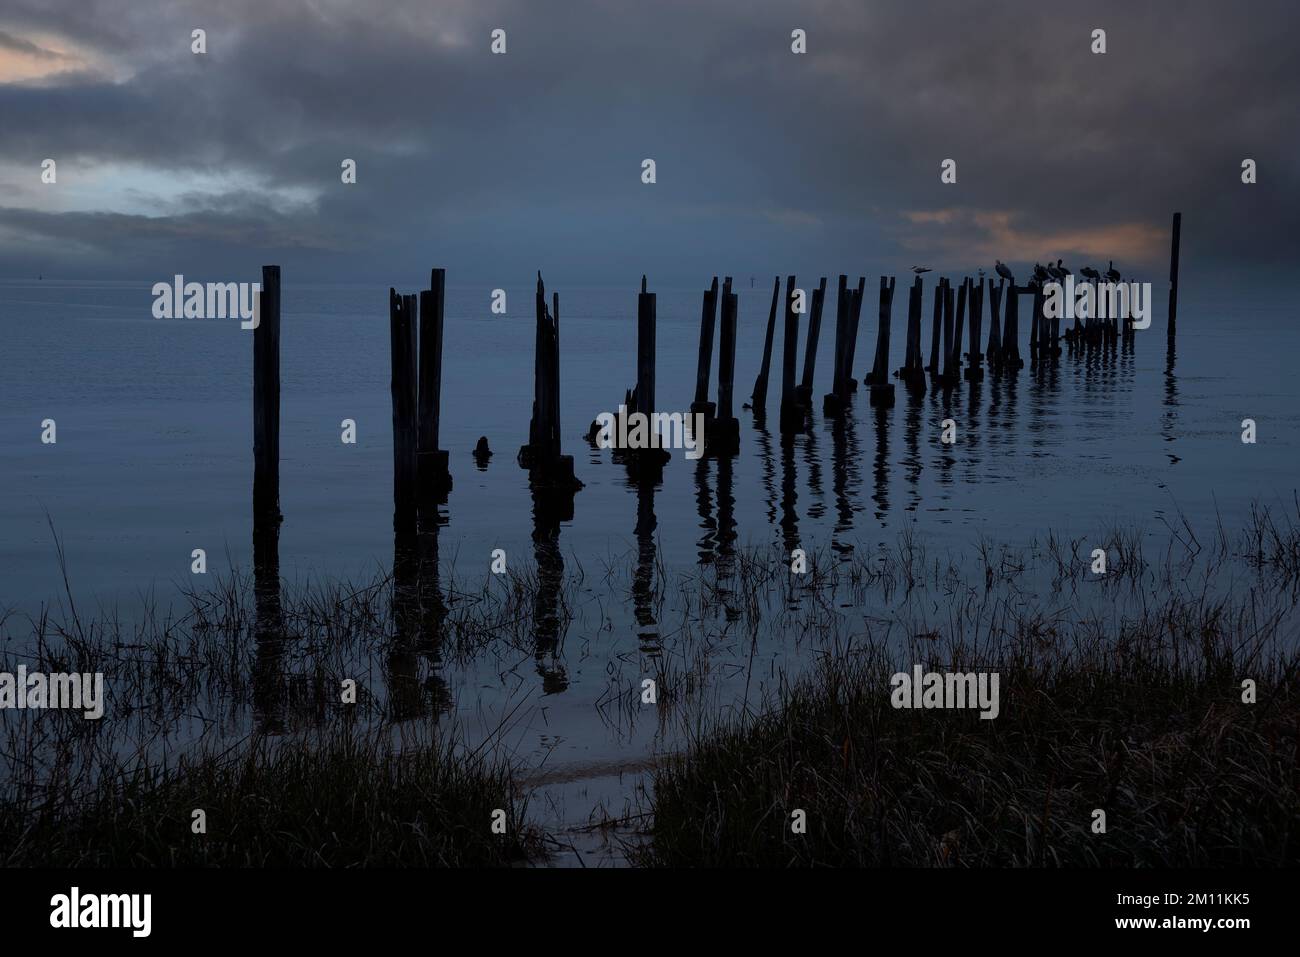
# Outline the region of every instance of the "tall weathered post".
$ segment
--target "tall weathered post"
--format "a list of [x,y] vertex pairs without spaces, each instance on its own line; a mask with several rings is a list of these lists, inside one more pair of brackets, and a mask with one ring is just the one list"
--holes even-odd
[[1029,350],[1031,365],[1036,362],[1039,356],[1039,334],[1042,297],[1042,284],[1036,281],[1030,285],[1033,295],[1031,311],[1031,328],[1029,340]]
[[998,285],[994,288],[991,278],[989,283],[990,306],[990,327],[986,352],[990,365],[995,369],[1000,368],[1002,361],[1002,339],[1000,327],[1001,306],[1006,282],[1004,278],[999,277]]
[[965,316],[968,300],[970,282],[968,277],[964,277],[957,291],[957,307],[954,331],[952,361],[954,382],[960,378],[962,353],[961,347],[965,323]]
[[967,356],[968,364],[963,376],[969,381],[981,381],[985,374],[982,367],[984,357],[981,351],[982,320],[985,283],[984,277],[980,276],[977,283],[971,283],[969,299],[969,350]]
[[1173,344],[1176,336],[1176,319],[1178,292],[1179,258],[1181,226],[1181,211],[1173,214],[1171,246],[1170,282],[1168,305],[1167,338],[1168,343]]
[[452,485],[448,464],[448,453],[439,448],[440,430],[440,399],[445,299],[445,269],[436,268],[431,271],[430,289],[420,292],[418,390],[418,426],[417,471],[420,496],[431,501],[443,502]]
[[779,423],[782,434],[789,434],[804,431],[804,409],[797,400],[796,387],[797,349],[799,316],[795,308],[796,286],[796,276],[792,275],[787,277],[782,360],[782,392]]
[[276,265],[263,266],[261,286],[257,302],[256,324],[253,330],[254,520],[279,522],[281,517],[279,506],[279,440],[280,406],[279,350],[280,336],[280,267]]
[[710,288],[704,292],[703,297],[699,351],[698,355],[695,397],[690,410],[693,414],[704,414],[706,424],[715,414],[716,406],[708,400],[708,395],[712,361],[712,352],[717,310],[718,278],[714,276]]
[[933,314],[932,336],[930,358],[927,370],[932,376],[937,376],[940,372],[940,343],[943,320],[944,303],[946,296],[947,282],[946,278],[940,278],[936,286]]
[[909,388],[925,390],[925,379],[921,345],[922,333],[923,285],[921,277],[917,275],[909,292],[906,350],[904,365],[895,373]]
[[847,348],[848,329],[851,306],[851,294],[847,287],[847,275],[840,274],[837,287],[837,310],[832,372],[832,390],[823,397],[823,415],[830,417],[838,416],[843,411],[845,391],[843,380],[845,373],[844,354]]
[[417,452],[418,440],[417,417],[417,297],[413,295],[400,295],[390,287],[390,351],[391,361],[390,390],[392,406],[394,471],[395,528],[400,529],[413,522],[417,505]]
[[739,451],[739,423],[734,414],[733,398],[738,297],[731,291],[732,283],[731,277],[726,277],[722,289],[717,412],[707,432],[706,450],[713,455],[733,455]]
[[520,448],[517,458],[518,464],[529,471],[529,479],[535,493],[543,495],[548,509],[556,509],[559,514],[568,514],[571,509],[571,494],[584,487],[574,474],[573,456],[562,455],[560,422],[559,293],[553,294],[552,309],[548,309],[543,281],[539,271],[536,294],[535,379],[533,411],[529,429],[529,442]]
[[1018,349],[1018,295],[1021,288],[1012,282],[1007,284],[1005,296],[1005,318],[1002,335],[1003,368],[1013,372],[1023,368],[1024,364]]
[[942,385],[949,387],[957,381],[953,365],[954,298],[954,290],[945,279],[943,288],[942,359],[941,373],[939,378]]
[[805,350],[802,381],[796,390],[798,401],[807,409],[811,409],[813,382],[827,280],[826,277],[822,277],[818,288],[813,291],[810,320]]
[[756,379],[751,398],[751,405],[756,418],[765,414],[771,358],[775,329],[777,306],[780,293],[780,281],[778,275],[774,281],[774,286],[766,332],[763,355],[759,374]]
[[638,296],[637,380],[636,390],[637,410],[649,418],[653,414],[655,404],[656,298],[656,294],[648,292],[646,278],[643,274]]
[[656,343],[657,295],[648,291],[646,278],[643,274],[638,300],[637,383],[635,391],[636,409],[644,418],[645,445],[621,450],[623,459],[632,475],[651,479],[669,459],[671,454],[662,446],[662,437],[655,430],[653,417],[656,407]]
[[841,382],[844,389],[844,399],[847,403],[849,392],[856,391],[857,381],[852,371],[855,356],[865,289],[865,276],[861,276],[851,300],[852,307],[850,320],[847,329],[848,337],[847,341]]
[[866,377],[865,382],[870,388],[870,405],[880,407],[892,406],[895,401],[895,387],[889,380],[888,359],[889,353],[892,311],[892,303],[896,282],[895,277],[882,277],[880,283],[877,344],[871,373]]

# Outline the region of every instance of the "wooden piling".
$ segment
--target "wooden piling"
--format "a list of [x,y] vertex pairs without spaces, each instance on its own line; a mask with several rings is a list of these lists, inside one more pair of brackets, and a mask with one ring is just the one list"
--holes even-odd
[[861,276],[851,301],[852,306],[851,315],[847,328],[847,338],[843,372],[841,381],[845,391],[844,398],[847,402],[848,392],[857,390],[857,381],[852,371],[855,356],[865,289],[865,276]]
[[968,302],[969,318],[969,350],[967,354],[968,364],[963,376],[969,381],[978,381],[983,379],[983,355],[981,349],[982,320],[985,285],[985,279],[981,276],[977,282],[971,283]]
[[1058,308],[1057,316],[1047,319],[1048,347],[1048,353],[1050,357],[1055,358],[1061,354],[1060,338],[1061,312]]
[[990,307],[990,325],[988,341],[986,352],[989,363],[995,368],[1000,367],[1002,362],[1002,347],[1000,325],[1000,312],[1005,284],[1005,279],[999,277],[998,284],[995,288],[990,278],[989,285]]
[[937,376],[940,372],[939,359],[940,338],[943,321],[944,300],[946,296],[947,280],[941,277],[936,286],[933,314],[932,335],[930,358],[927,370],[931,375]]
[[1004,370],[1017,371],[1025,366],[1018,349],[1018,296],[1020,288],[1013,282],[1007,284],[1005,295],[1005,318],[1002,331],[1002,366]]
[[1178,292],[1179,259],[1181,224],[1181,212],[1174,212],[1172,224],[1170,277],[1170,283],[1168,305],[1167,336],[1168,343],[1174,344],[1176,335],[1176,319]]
[[1029,340],[1029,349],[1031,364],[1039,359],[1040,347],[1039,338],[1043,296],[1041,283],[1035,282],[1032,286],[1033,298],[1031,312],[1031,330]]
[[796,391],[800,403],[807,408],[811,408],[811,404],[815,366],[826,289],[827,277],[822,277],[818,288],[813,291],[810,320],[805,348],[802,382]]
[[646,278],[643,274],[638,300],[637,381],[636,392],[637,410],[648,417],[654,412],[655,403],[656,294],[647,291]]
[[560,422],[559,300],[558,293],[553,294],[551,310],[547,307],[544,284],[539,271],[536,295],[535,375],[533,413],[529,429],[529,442],[520,448],[517,459],[519,465],[529,471],[530,485],[536,493],[545,496],[548,509],[557,509],[561,514],[571,508],[571,495],[584,486],[575,476],[572,456],[562,454]]
[[418,390],[418,422],[417,471],[420,494],[436,502],[444,501],[451,484],[447,452],[439,449],[440,427],[440,400],[445,298],[445,269],[435,268],[431,271],[430,289],[420,292]]
[[870,388],[870,405],[877,407],[893,406],[895,399],[895,387],[889,380],[888,360],[889,353],[892,312],[892,304],[896,281],[894,277],[882,277],[880,283],[877,344],[871,373],[866,377],[865,382]]
[[969,278],[964,277],[957,291],[957,307],[953,342],[952,363],[954,380],[960,378],[962,359],[962,350],[961,346],[965,325],[965,317],[969,293]]
[[842,412],[845,393],[843,382],[844,370],[844,357],[851,306],[846,275],[841,274],[838,281],[837,292],[837,309],[832,374],[832,390],[823,397],[823,414],[832,417],[837,416]]
[[279,350],[280,336],[280,267],[276,265],[263,266],[256,325],[253,331],[254,516],[256,521],[279,521],[279,440],[280,406]]
[[954,291],[950,284],[945,280],[943,290],[942,331],[943,345],[940,381],[945,386],[950,386],[958,380],[954,371],[953,360],[954,302]]
[[778,275],[774,281],[774,287],[767,326],[761,367],[751,395],[751,406],[755,416],[761,416],[765,413],[771,358],[775,329],[777,306],[780,293],[780,281]]
[[804,417],[801,404],[797,401],[796,390],[797,349],[799,325],[799,315],[795,309],[796,275],[787,276],[782,361],[782,391],[780,413],[780,429],[783,435],[803,431]]
[[906,347],[904,364],[895,374],[910,388],[924,390],[925,382],[921,343],[922,334],[923,284],[921,277],[916,276],[909,292]]
[[712,361],[712,351],[717,310],[718,278],[714,276],[710,289],[704,292],[703,299],[695,397],[690,409],[693,414],[704,414],[706,423],[715,415],[716,406],[708,400],[709,385]]
[[717,413],[706,434],[706,451],[713,455],[731,455],[739,452],[739,423],[733,412],[733,398],[738,297],[732,291],[732,277],[725,277],[722,293],[718,385]]
[[416,323],[417,299],[414,295],[402,296],[390,287],[390,344],[391,366],[390,385],[393,431],[395,521],[400,529],[414,515],[417,503],[417,456],[418,438],[417,415],[417,327]]

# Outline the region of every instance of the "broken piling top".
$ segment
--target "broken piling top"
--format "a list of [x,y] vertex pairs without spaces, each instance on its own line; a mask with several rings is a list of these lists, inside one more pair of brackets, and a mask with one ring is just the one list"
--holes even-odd
[[644,295],[647,291],[647,278],[645,274],[642,275],[640,293]]
[[539,269],[537,275],[537,291],[538,295],[544,296],[544,283]]
[[[714,275],[711,285],[703,294],[695,396],[691,410],[695,411],[698,405],[703,410],[707,404],[709,383],[711,372],[714,331],[716,319],[718,292],[718,278]],[[706,410],[706,415],[712,414]]]

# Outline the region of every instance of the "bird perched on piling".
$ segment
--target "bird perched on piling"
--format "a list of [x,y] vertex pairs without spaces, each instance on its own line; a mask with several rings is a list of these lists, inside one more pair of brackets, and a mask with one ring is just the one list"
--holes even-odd
[[995,260],[995,270],[998,276],[1013,284],[1015,281],[1013,275],[1007,266],[999,260]]
[[918,276],[924,273],[931,271],[931,267],[925,266],[919,266],[915,265],[910,268]]
[[1081,268],[1080,273],[1084,278],[1095,281],[1100,280],[1101,274],[1093,268],[1089,266]]
[[1057,259],[1056,266],[1057,278],[1062,280],[1071,275],[1071,271],[1068,267],[1064,267],[1060,258]]
[[1109,282],[1118,282],[1121,278],[1121,274],[1113,267],[1113,259],[1109,263],[1109,268],[1105,275],[1105,279]]
[[1052,278],[1047,269],[1040,264],[1036,262],[1033,269],[1032,279],[1040,284]]

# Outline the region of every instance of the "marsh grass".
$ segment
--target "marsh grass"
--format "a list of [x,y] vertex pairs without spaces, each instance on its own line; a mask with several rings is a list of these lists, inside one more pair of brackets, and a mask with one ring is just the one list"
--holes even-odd
[[[100,768],[99,784],[84,801],[44,800],[0,802],[0,862],[7,866],[111,867],[257,867],[510,866],[540,853],[539,835],[524,823],[527,804],[516,797],[509,770],[435,742],[405,742],[402,748],[376,736],[360,737],[343,731],[315,741],[274,741],[264,738],[217,753],[198,751],[164,764]],[[493,810],[505,811],[505,834],[491,833]],[[193,834],[196,808],[205,812],[206,833]]]
[[[1300,702],[1296,652],[1261,653],[1261,648],[1214,623],[1167,606],[1116,643],[1044,643],[1028,634],[978,654],[968,646],[915,650],[909,662],[875,643],[829,658],[758,716],[703,726],[686,752],[666,760],[655,773],[649,805],[654,820],[649,842],[630,851],[636,863],[663,866],[1271,866],[1300,864]],[[937,670],[1000,672],[1000,716],[983,721],[976,711],[894,709],[890,702],[890,675],[910,668],[912,660]],[[1258,683],[1259,703],[1243,704],[1241,681],[1249,676]],[[807,833],[791,832],[793,810],[807,813]],[[1105,810],[1107,831],[1093,834],[1093,809]]]
[[[181,589],[179,608],[147,599],[131,614],[75,607],[69,585],[64,608],[27,617],[0,611],[0,670],[105,672],[108,707],[100,722],[57,711],[0,714],[0,859],[14,864],[61,863],[312,865],[511,863],[562,844],[527,818],[529,761],[509,744],[565,668],[599,676],[580,687],[605,740],[629,744],[635,766],[665,754],[649,804],[609,813],[619,821],[654,822],[649,848],[630,848],[642,863],[1082,864],[1296,862],[1296,621],[1300,524],[1257,507],[1239,532],[1198,535],[1182,521],[1160,540],[1148,530],[1119,527],[1089,539],[1047,535],[1019,543],[983,540],[953,553],[908,527],[889,546],[809,549],[809,573],[793,576],[783,547],[740,547],[702,567],[670,567],[629,550],[588,575],[573,556],[544,573],[521,562],[506,575],[457,576],[453,558],[404,589],[385,571],[366,582],[279,582],[269,627],[254,575],[234,571],[203,591]],[[999,670],[1003,713],[993,722],[965,713],[889,709],[887,677],[917,661],[934,670]],[[794,840],[787,825],[794,806],[809,811],[809,833]],[[1106,576],[1090,574],[1090,549],[1100,542],[1111,558]],[[492,808],[507,810],[510,838],[488,834]],[[629,610],[638,600],[655,618],[647,639]],[[1240,680],[1259,682],[1259,705],[1240,704]],[[208,838],[190,834],[193,809],[208,810]],[[1107,809],[1109,835],[1088,831],[1094,806]],[[456,715],[489,715],[472,739]],[[357,680],[357,704],[340,701],[342,680]],[[653,708],[639,700],[645,677],[658,684]]]

